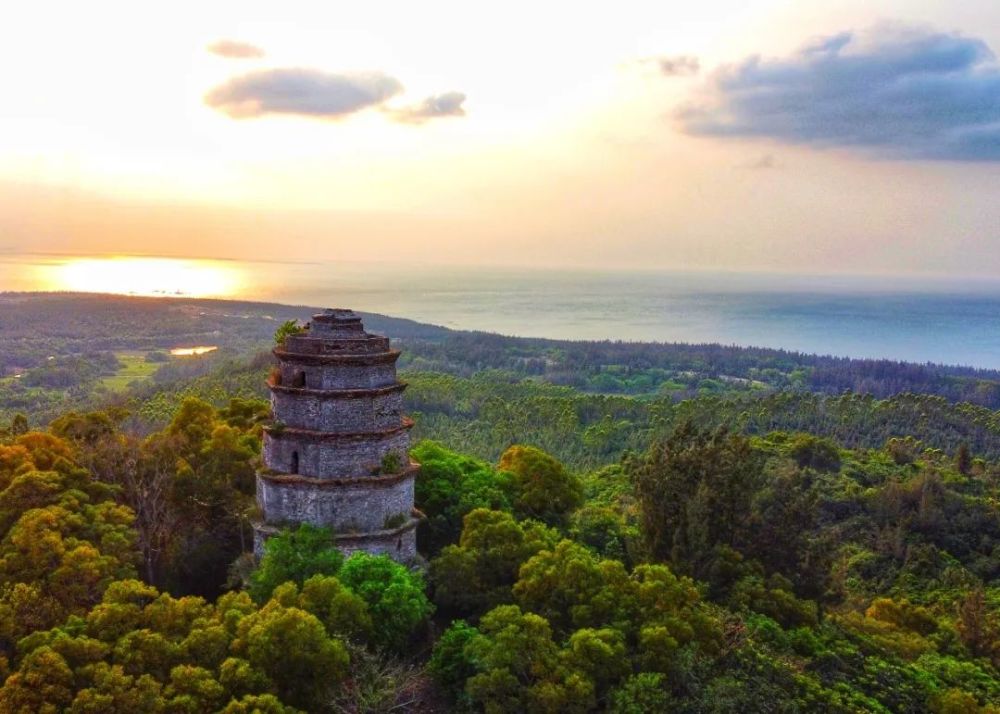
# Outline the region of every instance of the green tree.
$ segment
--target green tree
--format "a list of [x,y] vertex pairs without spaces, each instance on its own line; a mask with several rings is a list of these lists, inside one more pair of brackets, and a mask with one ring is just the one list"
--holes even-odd
[[96,714],[100,713],[119,714],[127,714],[138,711],[149,712],[163,711],[165,702],[161,695],[161,685],[148,675],[133,676],[125,673],[123,667],[100,662],[95,665],[91,674],[92,686],[81,689],[77,692],[68,711],[74,714]]
[[[313,614],[323,623],[328,633],[354,640],[366,641],[372,636],[374,626],[368,604],[359,596],[343,585],[337,578],[323,575],[315,575],[306,580],[294,603],[300,608]],[[287,596],[283,593],[275,592],[275,598],[284,603]],[[281,588],[294,588],[294,584],[287,583]]]
[[839,450],[832,441],[809,434],[796,434],[790,441],[788,445],[788,455],[802,468],[810,468],[820,471],[836,472],[840,468],[841,460]]
[[570,522],[569,532],[573,539],[587,546],[602,556],[623,561],[628,567],[632,562],[632,554],[635,550],[635,542],[639,536],[638,529],[616,508],[588,503],[574,513]]
[[23,660],[18,671],[11,675],[0,689],[0,710],[10,712],[49,712],[53,714],[67,709],[72,702],[74,695],[74,679],[73,672],[63,657],[48,647],[42,647],[28,654]]
[[237,700],[232,700],[221,710],[221,714],[300,714],[300,710],[285,705],[276,697],[270,694],[246,695]]
[[594,685],[597,696],[602,699],[609,687],[617,682],[631,670],[631,665],[627,657],[624,633],[612,628],[584,628],[576,631],[570,636],[561,654],[564,663],[573,671],[581,673]]
[[471,704],[465,692],[465,682],[477,672],[476,663],[471,652],[470,643],[480,635],[480,631],[463,620],[455,620],[435,643],[428,668],[438,685],[442,687],[452,701],[462,704]]
[[403,648],[419,626],[433,612],[433,607],[425,595],[425,586],[421,574],[410,570],[385,555],[373,555],[358,551],[347,559],[339,573],[340,581],[366,603],[371,616],[373,642],[384,648]]
[[[107,588],[100,602],[82,616],[69,617],[63,625],[29,634],[18,643],[22,655],[0,692],[0,711],[145,712],[211,712],[223,710],[291,712],[291,707],[321,712],[347,673],[349,660],[345,645],[316,616],[296,606],[300,602],[328,615],[332,608],[351,604],[316,580],[318,589],[305,598],[291,582],[278,589],[275,597],[258,610],[246,593],[226,593],[214,605],[198,597],[173,597],[137,580],[118,580]],[[332,621],[341,623],[347,614],[337,612]],[[326,602],[324,596],[332,594],[334,602]]]
[[240,620],[232,646],[233,654],[246,659],[253,668],[262,672],[273,685],[279,698],[290,705],[310,710],[316,709],[327,700],[336,684],[346,677],[349,660],[348,653],[342,642],[329,636],[321,622],[313,615],[297,608],[286,607],[271,601],[260,610]]
[[962,475],[969,475],[972,468],[972,458],[968,443],[963,441],[959,446],[955,458],[955,467]]
[[254,462],[260,452],[260,428],[253,416],[255,408],[251,403],[234,400],[220,412],[200,399],[185,398],[167,427],[144,438],[120,429],[126,414],[120,409],[64,415],[52,423],[52,432],[64,437],[73,449],[73,456],[97,480],[114,486],[117,499],[136,513],[135,523],[147,581],[178,591],[215,595],[224,583],[226,566],[249,548],[250,532],[249,516],[254,506],[255,473]]
[[666,439],[654,444],[645,456],[632,459],[627,466],[641,506],[643,532],[652,553],[701,578],[710,574],[720,546],[744,551],[749,543],[751,502],[763,479],[764,455],[752,447],[747,438],[721,431],[710,433],[699,431],[689,422],[684,422]]
[[797,627],[805,625],[816,625],[818,618],[817,606],[814,602],[802,600],[794,596],[792,585],[788,580],[774,573],[766,582],[760,576],[747,576],[739,580],[732,589],[728,602],[735,609],[744,608],[767,615],[786,627]]
[[10,428],[10,433],[16,437],[28,433],[30,427],[27,418],[24,414],[18,413],[13,416]]
[[512,502],[516,513],[521,517],[534,518],[550,524],[562,523],[571,511],[583,502],[583,486],[579,478],[570,472],[556,459],[535,447],[515,445],[509,448],[502,454],[498,466],[500,470],[511,475]]
[[67,412],[51,422],[49,428],[52,433],[60,438],[93,448],[101,441],[111,437],[116,432],[116,425],[114,420],[108,412],[92,412],[81,414],[74,412]]
[[12,653],[15,643],[33,630],[50,628],[70,615],[80,615],[100,600],[105,589],[116,579],[133,575],[136,556],[132,512],[114,503],[110,488],[95,481],[74,462],[72,450],[68,442],[48,434],[30,433],[18,437],[13,445],[0,449],[0,538],[0,655]]
[[584,675],[566,666],[552,637],[552,631],[545,619],[539,615],[522,612],[517,606],[505,605],[493,610],[482,618],[479,628],[483,636],[472,640],[468,646],[479,672],[467,680],[466,690],[471,700],[480,705],[488,712],[525,712],[529,714],[540,714],[548,712],[584,712],[594,708],[595,702],[594,684]]
[[958,629],[962,641],[974,656],[992,658],[996,661],[1000,661],[1000,618],[989,604],[982,588],[976,588],[965,595],[958,605]]
[[559,538],[557,532],[541,524],[532,522],[519,522],[509,513],[480,509],[476,509],[466,515],[459,545],[447,546],[430,564],[430,578],[433,585],[435,602],[445,609],[460,614],[479,614],[496,605],[512,601],[511,588],[516,581],[520,566],[533,555],[544,549],[553,547]]
[[609,711],[613,714],[647,714],[651,712],[665,712],[670,710],[670,698],[665,676],[660,673],[644,672],[630,677],[611,693]]
[[620,624],[628,617],[620,608],[628,602],[629,576],[620,561],[600,560],[587,548],[568,540],[562,540],[551,550],[542,550],[522,565],[513,592],[518,603],[526,610],[538,613],[546,619],[558,633],[566,633],[580,627],[597,627],[613,623]]
[[337,575],[345,559],[340,551],[334,547],[330,530],[302,522],[295,530],[286,529],[271,537],[265,542],[264,551],[260,564],[250,577],[249,593],[258,604],[266,601],[277,586],[290,581],[301,587],[313,575]]
[[[829,538],[819,535],[820,497],[817,473],[786,462],[767,470],[752,497],[746,538],[737,544],[741,554],[760,563],[766,572],[779,572],[792,581],[797,591],[814,598],[821,597],[827,591],[831,556]],[[725,578],[709,577],[718,588]],[[721,563],[716,565],[716,572],[720,572]]]
[[459,539],[464,516],[476,508],[510,509],[505,480],[487,463],[449,450],[437,442],[421,441],[409,453],[422,465],[415,486],[415,504],[426,516],[417,534],[422,553],[436,554],[442,547]]

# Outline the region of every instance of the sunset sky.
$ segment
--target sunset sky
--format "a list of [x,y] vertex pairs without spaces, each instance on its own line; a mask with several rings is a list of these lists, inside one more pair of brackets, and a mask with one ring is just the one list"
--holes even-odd
[[733,269],[1000,275],[1000,64],[1000,5],[990,0],[606,2],[199,2],[35,2],[5,8],[0,28],[0,253],[114,254],[282,260],[395,260],[450,264]]

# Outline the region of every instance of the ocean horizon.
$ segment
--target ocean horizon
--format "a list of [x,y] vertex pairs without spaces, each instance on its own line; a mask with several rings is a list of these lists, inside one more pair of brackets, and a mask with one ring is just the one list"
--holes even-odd
[[[102,269],[93,257],[10,255],[0,258],[0,291],[78,290],[140,294],[216,297],[301,305],[350,307],[459,329],[555,339],[706,343],[777,348],[817,354],[1000,368],[1000,281],[917,277],[792,275],[784,274],[679,271],[456,267],[349,263],[162,260],[164,276],[190,263],[186,289],[172,290],[167,276],[158,288],[156,267],[141,289],[120,289],[94,274]],[[220,282],[200,288],[199,281]]]

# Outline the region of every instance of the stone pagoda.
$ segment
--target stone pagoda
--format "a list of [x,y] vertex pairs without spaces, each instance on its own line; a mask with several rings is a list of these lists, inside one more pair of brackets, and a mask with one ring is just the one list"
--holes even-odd
[[395,364],[401,352],[391,349],[388,338],[366,333],[360,317],[350,310],[330,309],[314,316],[303,332],[289,336],[273,352],[279,363],[269,380],[274,421],[264,432],[263,467],[257,475],[257,498],[261,520],[255,524],[255,551],[259,558],[265,540],[281,528],[305,522],[333,530],[335,545],[346,553],[360,550],[375,554],[385,553],[404,563],[416,559],[414,496],[414,482],[419,466],[408,458],[409,430],[414,422],[402,414],[402,393],[406,385],[397,380]]

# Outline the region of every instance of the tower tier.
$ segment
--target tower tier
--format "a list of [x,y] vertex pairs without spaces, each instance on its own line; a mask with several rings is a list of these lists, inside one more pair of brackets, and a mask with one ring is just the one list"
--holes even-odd
[[369,389],[342,389],[328,390],[288,387],[270,383],[272,409],[274,414],[280,414],[283,423],[289,427],[318,431],[341,433],[381,432],[400,427],[402,423],[402,393],[407,385],[398,382],[389,386]]
[[397,349],[369,354],[318,354],[294,353],[277,349],[273,351],[279,362],[278,370],[273,381],[281,386],[322,390],[375,388],[389,386],[396,383],[395,363],[401,354]]
[[367,355],[384,353],[390,351],[388,338],[365,333],[355,336],[324,336],[322,332],[318,333],[313,329],[306,333],[288,336],[285,341],[284,352],[291,354],[326,355]]
[[401,426],[380,432],[344,433],[321,432],[287,427],[281,429],[269,428],[264,435],[263,460],[266,468],[272,472],[307,476],[320,479],[343,479],[372,476],[383,471],[383,462],[389,454],[395,454],[398,464],[408,464],[409,429],[414,425],[411,419],[403,418]]
[[[375,555],[384,554],[404,563],[412,563],[418,560],[418,553],[416,547],[416,530],[419,523],[419,518],[413,518],[399,527],[366,532],[335,533],[332,537],[333,544],[346,555],[360,551]],[[267,539],[281,530],[281,525],[259,522],[254,526],[254,551],[258,556],[263,553],[264,543]]]
[[412,516],[414,493],[414,478],[418,469],[417,464],[411,464],[399,474],[345,480],[313,479],[309,477],[260,473],[257,478],[258,503],[268,523],[306,523],[331,528],[338,533],[356,533],[395,528],[407,522]]

